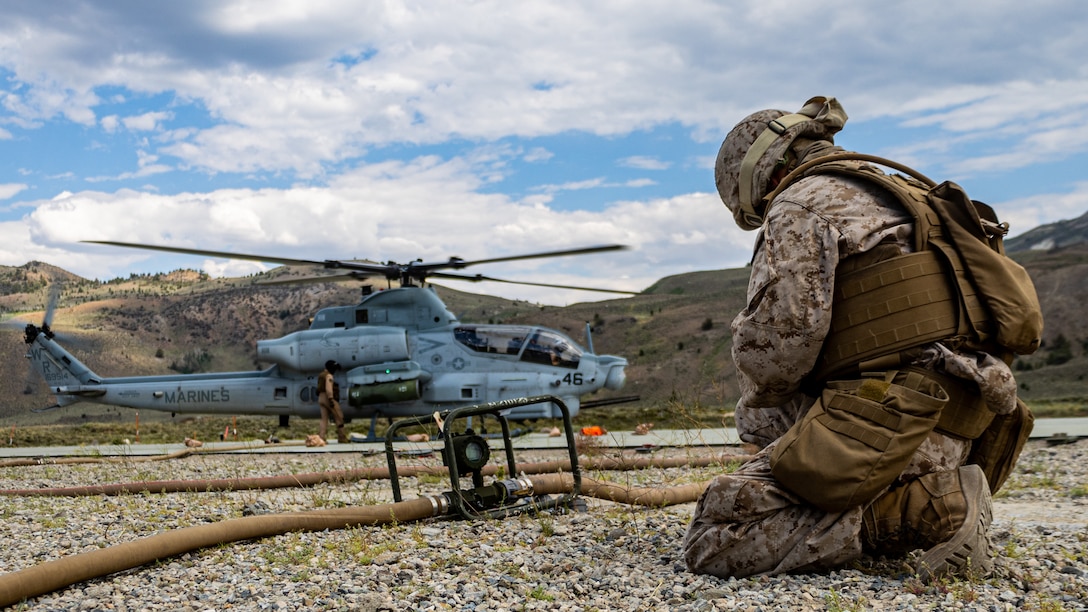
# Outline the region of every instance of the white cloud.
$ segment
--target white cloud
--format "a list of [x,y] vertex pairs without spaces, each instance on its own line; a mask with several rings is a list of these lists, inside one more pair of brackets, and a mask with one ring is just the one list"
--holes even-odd
[[[0,33],[10,41],[0,59],[24,86],[5,104],[22,121],[37,121],[60,115],[82,124],[94,124],[97,84],[108,83],[147,93],[175,92],[179,100],[198,101],[218,123],[163,147],[187,165],[216,172],[293,171],[316,177],[322,165],[350,158],[371,147],[397,142],[434,143],[453,137],[488,140],[514,135],[530,137],[576,130],[611,136],[674,120],[710,137],[750,110],[771,105],[792,106],[812,91],[857,97],[858,119],[885,114],[930,113],[948,130],[975,130],[1059,105],[1083,104],[1080,59],[1088,49],[1077,25],[1086,21],[1078,2],[991,3],[981,12],[973,3],[925,1],[889,6],[838,2],[812,7],[762,2],[717,5],[693,0],[662,5],[653,1],[622,6],[560,2],[510,10],[496,2],[360,6],[335,2],[306,5],[230,2],[200,8],[162,7],[147,12],[117,5],[70,2],[65,9],[76,16],[63,31],[49,19],[55,8],[13,7]],[[159,111],[122,119],[132,129],[152,129],[164,119]],[[1077,75],[1072,98],[1064,90],[1062,75]],[[768,79],[783,66],[790,66],[789,78]],[[361,53],[361,62],[333,61]],[[129,37],[101,36],[107,31],[124,31]]]
[[1001,220],[1010,224],[1009,238],[1041,225],[1082,217],[1088,209],[1088,180],[1074,183],[1073,189],[1065,193],[1046,193],[1004,202],[999,216]]
[[136,150],[137,160],[137,171],[125,172],[115,176],[105,176],[89,177],[85,180],[92,183],[97,183],[111,181],[118,181],[143,177],[149,177],[154,175],[172,171],[173,169],[170,165],[156,163],[159,156],[147,153],[146,151]]
[[603,177],[597,177],[595,178],[568,182],[560,184],[541,185],[534,189],[547,193],[556,193],[564,191],[578,191],[599,188],[610,185]]
[[27,188],[27,184],[15,183],[11,183],[9,184],[0,184],[0,200],[10,199]]
[[[66,193],[38,205],[28,218],[35,243],[52,251],[75,248],[83,252],[72,271],[78,274],[115,275],[141,253],[126,253],[123,259],[104,264],[105,252],[90,258],[83,240],[111,240],[315,260],[365,258],[381,261],[444,261],[452,256],[473,260],[607,244],[628,244],[633,250],[624,253],[516,262],[469,270],[498,278],[638,290],[678,268],[691,269],[692,248],[698,248],[697,262],[716,266],[743,265],[750,253],[752,235],[736,228],[715,194],[695,194],[646,202],[618,202],[599,212],[554,210],[535,202],[521,202],[476,192],[479,180],[462,160],[443,161],[424,157],[408,163],[394,162],[361,168],[337,178],[330,186],[256,190],[226,189],[201,194],[161,195],[131,191]],[[502,285],[498,293],[538,301],[603,299],[599,296]],[[261,268],[246,262],[201,261],[183,256],[176,267],[203,266],[210,274],[251,273]],[[503,220],[491,226],[486,219]]]
[[524,160],[531,163],[536,162],[541,162],[546,161],[554,157],[553,153],[541,147],[536,147],[526,153],[523,157]]
[[106,133],[115,133],[121,124],[120,118],[116,115],[110,115],[100,118],[99,123]]
[[[94,258],[90,258],[83,254],[64,245],[47,245],[42,243],[27,224],[20,222],[0,222],[0,260],[7,265],[22,265],[31,261],[40,261],[49,263],[70,271],[79,270],[85,276],[91,278],[104,278],[94,273],[96,267]],[[99,258],[98,263],[104,263],[104,258]]]
[[617,163],[621,166],[647,170],[665,170],[672,166],[671,162],[661,160],[657,158],[645,156],[632,156],[620,159]]
[[173,114],[169,112],[148,112],[140,115],[125,117],[122,121],[126,128],[133,131],[153,131],[159,129],[161,122],[172,119]]

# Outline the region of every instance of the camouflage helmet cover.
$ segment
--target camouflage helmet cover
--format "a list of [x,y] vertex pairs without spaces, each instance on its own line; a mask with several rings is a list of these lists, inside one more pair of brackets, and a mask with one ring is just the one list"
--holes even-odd
[[771,109],[755,112],[738,123],[729,133],[720,147],[715,166],[715,180],[719,194],[725,204],[733,213],[738,226],[746,230],[758,229],[763,222],[762,199],[770,192],[769,181],[777,165],[794,141],[801,137],[832,142],[835,133],[841,130],[847,119],[846,113],[834,98],[814,97],[807,101],[800,111],[790,114],[785,111]]

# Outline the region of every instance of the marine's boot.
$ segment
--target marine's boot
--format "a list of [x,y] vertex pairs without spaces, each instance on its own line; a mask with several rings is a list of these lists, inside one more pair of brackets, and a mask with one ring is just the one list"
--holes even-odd
[[338,443],[343,444],[349,442],[348,436],[345,430],[345,426],[340,424],[337,428],[337,437]]
[[993,565],[991,545],[988,532],[992,517],[992,501],[985,475],[978,465],[967,465],[954,470],[929,474],[891,490],[874,501],[863,513],[863,538],[866,550],[874,554],[903,555],[915,549],[924,549],[915,566],[920,577],[927,582],[936,577],[948,575],[985,577],[991,573]]

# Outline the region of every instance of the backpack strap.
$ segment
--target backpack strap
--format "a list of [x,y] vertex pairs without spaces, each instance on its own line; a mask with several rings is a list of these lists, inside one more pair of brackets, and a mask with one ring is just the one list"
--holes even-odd
[[[915,225],[914,238],[914,251],[923,251],[932,240],[940,241],[944,238],[940,219],[928,204],[926,193],[937,183],[925,175],[905,165],[882,157],[849,151],[844,151],[811,159],[798,166],[784,177],[772,192],[763,199],[766,211],[774,199],[793,183],[802,178],[817,174],[838,174],[852,176],[878,185],[895,196],[914,218]],[[898,170],[911,178],[883,173],[877,167],[857,162],[869,162]]]
[[810,169],[830,162],[847,161],[864,161],[892,168],[912,177],[925,184],[927,188],[935,187],[937,183],[925,175],[910,167],[882,157],[850,151],[841,151],[806,161],[787,174],[780,182],[776,189],[764,197],[764,203],[768,204],[793,182],[806,175]]

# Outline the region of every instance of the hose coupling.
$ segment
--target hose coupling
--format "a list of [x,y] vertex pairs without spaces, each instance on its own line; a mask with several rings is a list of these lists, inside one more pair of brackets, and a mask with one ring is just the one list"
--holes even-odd
[[432,516],[443,516],[449,512],[450,506],[449,499],[444,495],[434,495],[426,497],[431,503],[433,512]]

